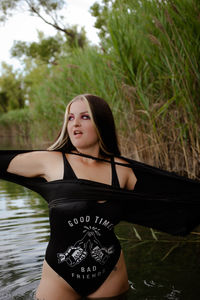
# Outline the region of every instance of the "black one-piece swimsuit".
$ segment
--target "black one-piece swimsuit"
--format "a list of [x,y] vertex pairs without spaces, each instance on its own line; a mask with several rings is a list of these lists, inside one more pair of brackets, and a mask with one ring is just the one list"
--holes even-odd
[[[70,200],[66,189],[66,199],[60,199],[50,204],[50,221],[51,235],[45,257],[47,262],[51,267],[57,273],[78,293],[83,296],[91,294],[98,289],[110,274],[117,262],[120,256],[121,250],[120,244],[114,233],[113,229],[116,224],[120,222],[121,211],[119,206],[119,218],[117,218],[117,213],[116,209],[113,217],[113,208],[108,201],[102,203],[90,201],[82,201]],[[63,186],[65,180],[79,180],[76,176],[63,152],[64,166],[64,177]],[[114,163],[112,158],[111,162],[112,174],[112,187],[119,187],[119,183]],[[80,181],[86,181],[81,178]]]

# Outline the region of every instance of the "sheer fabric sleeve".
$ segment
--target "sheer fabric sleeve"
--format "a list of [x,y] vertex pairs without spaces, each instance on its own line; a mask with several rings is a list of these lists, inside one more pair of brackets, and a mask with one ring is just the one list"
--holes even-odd
[[156,168],[149,165],[124,158],[131,166],[137,178],[137,182],[133,194],[132,201],[130,198],[123,202],[124,210],[124,219],[129,222],[146,226],[175,235],[188,235],[196,226],[200,224],[200,182],[178,175],[177,174]]

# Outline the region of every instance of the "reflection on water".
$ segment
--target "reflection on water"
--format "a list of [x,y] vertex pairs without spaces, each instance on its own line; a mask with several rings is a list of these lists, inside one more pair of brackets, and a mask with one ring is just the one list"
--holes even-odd
[[33,299],[31,295],[38,283],[40,276],[43,258],[48,239],[49,231],[47,207],[44,201],[35,194],[17,185],[9,183],[4,181],[0,181],[0,266],[0,300],[21,299],[29,299],[25,294],[30,295],[30,299]]
[[166,234],[156,233],[138,226],[136,229],[133,225],[127,224],[122,224],[116,229],[120,231],[118,235],[122,237],[121,242],[123,246],[128,270],[129,278],[133,283],[133,289],[130,299],[145,300],[164,299],[183,300],[195,300],[199,299],[200,291],[200,237],[199,233],[190,235],[186,238],[174,237]]
[[[191,235],[187,239],[171,237],[150,231],[150,230],[124,223],[117,227],[116,232],[124,249],[129,274],[129,278],[133,283],[129,296],[129,300],[176,299],[195,300],[199,299],[200,259],[200,236],[196,235]],[[49,234],[48,212],[47,203],[36,194],[22,187],[2,180],[0,183],[0,300],[23,299],[33,299],[33,294],[35,289],[39,282],[42,264]]]

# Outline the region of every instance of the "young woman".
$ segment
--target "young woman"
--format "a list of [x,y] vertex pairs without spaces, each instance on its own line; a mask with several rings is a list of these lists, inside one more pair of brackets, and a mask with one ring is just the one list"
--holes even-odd
[[[54,208],[55,212],[51,215],[51,229],[56,231],[47,249],[46,258],[44,262],[41,281],[36,293],[36,298],[41,300],[80,299],[80,294],[92,299],[103,297],[112,297],[122,294],[128,290],[128,279],[123,254],[119,244],[113,232],[113,220],[109,217],[110,211],[103,199],[94,207],[86,209],[80,205],[69,207]],[[90,95],[81,95],[72,100],[67,107],[63,127],[57,141],[48,149],[52,151],[41,151],[19,154],[10,163],[7,172],[26,177],[43,177],[48,182],[55,182],[66,178],[72,180],[77,178],[125,189],[133,190],[136,182],[136,177],[131,169],[119,165],[115,168],[113,161],[124,163],[126,161],[114,157],[120,155],[112,113],[106,102],[101,98]],[[69,152],[85,154],[110,161],[112,163],[71,154]],[[55,236],[61,229],[63,233],[61,238]],[[61,224],[60,218],[65,221],[65,225]]]
[[200,183],[176,175],[120,156],[114,122],[111,110],[106,102],[99,97],[87,94],[76,97],[67,105],[63,126],[55,143],[46,151],[0,151],[0,178],[20,184],[33,190],[42,195],[49,205],[51,236],[46,252],[40,284],[36,292],[36,298],[40,300],[77,300],[83,297],[90,299],[124,299],[129,286],[126,268],[120,245],[113,231],[114,226],[123,220],[155,228],[171,234],[182,235],[188,234],[200,221]]

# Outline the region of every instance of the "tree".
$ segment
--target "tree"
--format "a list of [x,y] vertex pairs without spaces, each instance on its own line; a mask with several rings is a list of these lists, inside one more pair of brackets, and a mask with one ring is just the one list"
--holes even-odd
[[0,78],[0,112],[7,112],[8,110],[22,108],[24,107],[24,93],[23,84],[21,79],[16,72],[13,71],[11,66],[6,65],[8,64],[3,63],[3,73],[1,77]]
[[99,2],[95,2],[90,8],[90,12],[92,16],[96,18],[96,20],[94,26],[96,28],[99,30],[99,34],[98,34],[102,42],[103,42],[110,37],[109,33],[108,22],[109,16],[112,15],[112,11],[115,9],[119,11],[120,11],[120,7],[124,7],[127,6],[128,0],[102,0],[100,5]]
[[76,39],[72,39],[68,37],[68,40],[59,33],[58,33],[53,37],[45,37],[43,33],[39,31],[38,34],[39,42],[30,42],[32,43],[21,41],[14,41],[14,44],[11,50],[11,56],[22,59],[32,59],[36,62],[39,61],[48,64],[56,64],[58,57],[63,56],[61,55],[66,55],[66,52],[70,52],[74,47],[77,47],[77,41],[78,45],[82,47],[87,44],[87,40],[85,31],[82,27],[81,34],[78,33],[76,25],[71,29],[76,33],[77,37]]
[[111,0],[103,0],[101,5],[100,3],[96,2],[90,7],[90,12],[92,16],[96,18],[96,20],[94,26],[96,28],[99,30],[99,34],[98,34],[101,40],[105,39],[105,38],[108,33],[107,26],[107,22],[109,10],[113,4],[112,2],[114,2]]
[[1,0],[0,5],[0,22],[5,22],[8,18],[12,16],[19,7],[20,10],[29,11],[30,14],[38,17],[43,20],[46,24],[50,25],[58,31],[63,33],[69,41],[69,43],[80,47],[84,47],[86,41],[85,34],[82,28],[80,32],[78,32],[77,27],[71,27],[63,24],[64,17],[61,13],[61,10],[66,6],[66,2],[63,0]]
[[32,43],[21,41],[14,41],[14,44],[11,50],[11,55],[14,57],[23,59],[23,58],[27,59],[28,58],[34,59],[34,61],[40,61],[49,64],[56,64],[56,61],[59,54],[60,54],[62,45],[64,42],[61,36],[56,35],[55,37],[49,37],[45,38],[43,34],[40,31],[39,36],[39,42],[30,42]]

